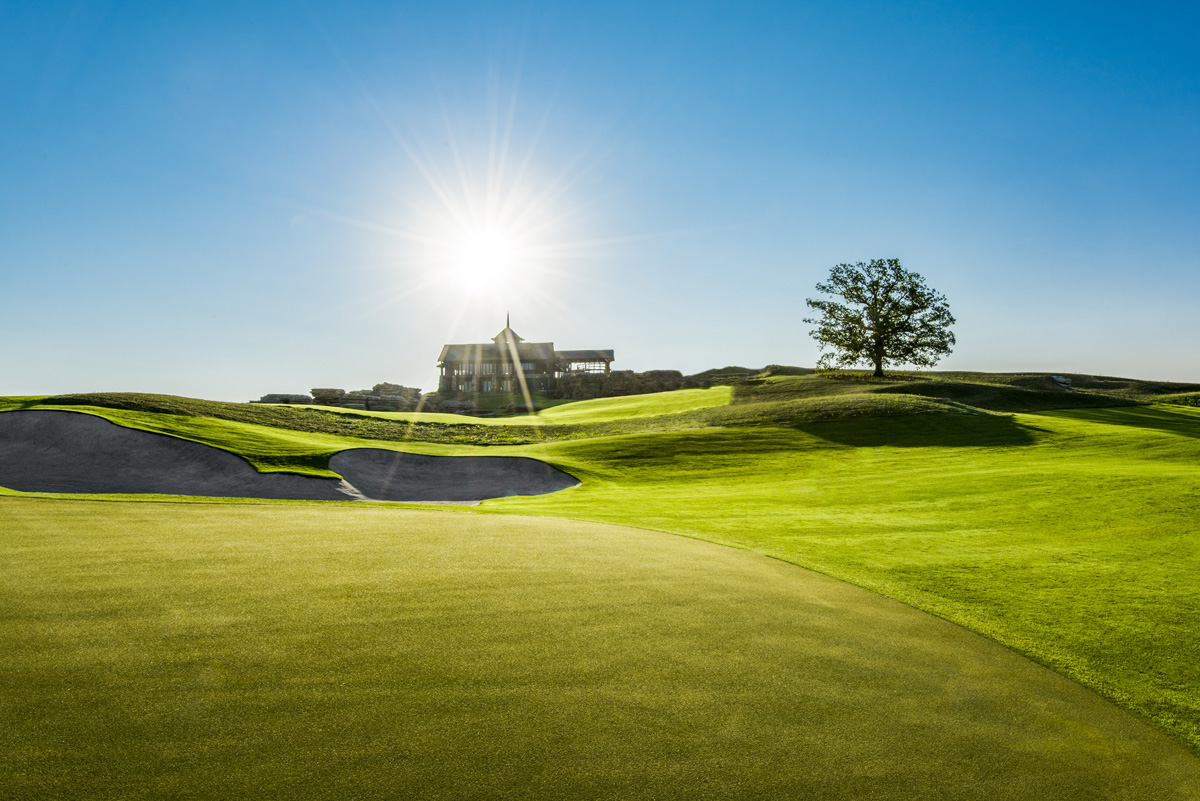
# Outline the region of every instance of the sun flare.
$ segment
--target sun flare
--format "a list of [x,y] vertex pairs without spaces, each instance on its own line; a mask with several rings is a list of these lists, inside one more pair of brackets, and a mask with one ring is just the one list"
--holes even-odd
[[448,266],[453,282],[465,290],[491,289],[502,285],[516,277],[521,265],[521,246],[518,238],[509,231],[498,227],[486,227],[467,231],[451,247],[452,252]]
[[348,222],[383,232],[402,240],[393,255],[397,290],[378,302],[390,305],[426,292],[430,306],[446,313],[454,327],[465,313],[536,310],[538,314],[565,313],[562,285],[586,279],[587,263],[607,241],[585,236],[587,211],[575,191],[591,167],[586,151],[558,170],[543,168],[544,133],[549,114],[532,127],[519,119],[515,84],[508,98],[499,97],[489,108],[490,120],[471,119],[469,125],[457,125],[443,109],[443,130],[426,139],[411,125],[412,137],[396,136],[396,143],[409,158],[417,181],[400,183],[402,213],[385,225],[343,217]]

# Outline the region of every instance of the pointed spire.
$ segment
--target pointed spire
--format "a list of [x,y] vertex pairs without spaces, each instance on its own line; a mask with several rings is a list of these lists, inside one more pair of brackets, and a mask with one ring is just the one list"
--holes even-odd
[[506,324],[505,329],[500,332],[497,336],[493,338],[493,341],[499,343],[503,340],[506,342],[510,341],[519,343],[525,340],[512,330],[510,325],[511,317],[510,313],[506,311]]

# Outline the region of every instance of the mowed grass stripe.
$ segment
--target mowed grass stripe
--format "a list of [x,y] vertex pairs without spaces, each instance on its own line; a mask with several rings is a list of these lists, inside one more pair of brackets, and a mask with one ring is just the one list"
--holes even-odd
[[641,418],[655,417],[729,405],[733,395],[731,386],[718,386],[705,389],[687,389],[668,392],[577,401],[543,410],[536,415],[538,419],[558,424],[575,422],[592,423]]
[[1194,798],[1200,791],[1200,762],[1175,741],[1075,684],[979,636],[885,598],[778,561],[685,538],[583,522],[332,505],[202,505],[68,501],[2,497],[0,549],[0,701],[6,797],[165,798],[916,798],[1003,799]]

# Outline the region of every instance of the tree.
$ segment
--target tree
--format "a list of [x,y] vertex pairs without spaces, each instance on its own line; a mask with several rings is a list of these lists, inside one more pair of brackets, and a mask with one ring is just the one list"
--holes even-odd
[[839,264],[832,268],[828,280],[816,285],[816,290],[835,299],[807,299],[807,305],[821,314],[804,320],[817,327],[809,333],[828,351],[822,354],[817,367],[848,366],[865,363],[874,365],[874,376],[883,377],[883,367],[899,364],[931,367],[944,355],[949,354],[956,340],[949,327],[955,323],[944,296],[928,287],[919,274],[905,270],[897,259],[875,259],[867,263]]

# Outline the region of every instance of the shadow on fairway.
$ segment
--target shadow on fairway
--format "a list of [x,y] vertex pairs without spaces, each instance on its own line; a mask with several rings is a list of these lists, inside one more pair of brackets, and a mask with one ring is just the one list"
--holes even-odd
[[1109,396],[1066,392],[1056,387],[1051,388],[1052,383],[1048,377],[1043,377],[1039,383],[1046,386],[1031,387],[946,381],[916,382],[875,388],[873,393],[891,395],[902,394],[933,398],[945,398],[977,408],[1001,412],[1034,412],[1042,410],[1124,406],[1133,402]]
[[1167,408],[1162,406],[1152,407],[1140,407],[1065,410],[1042,413],[1051,416],[1062,417],[1096,423],[1156,430],[1194,438],[1200,438],[1200,411]]
[[805,422],[795,425],[801,431],[833,443],[854,447],[1014,447],[1034,445],[1036,428],[1020,425],[1013,418],[1005,416],[944,415],[914,415],[898,417],[864,418],[840,421]]

